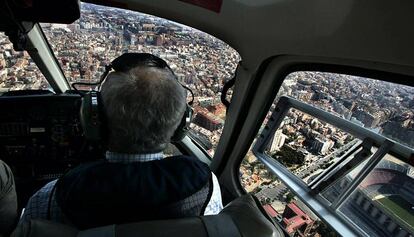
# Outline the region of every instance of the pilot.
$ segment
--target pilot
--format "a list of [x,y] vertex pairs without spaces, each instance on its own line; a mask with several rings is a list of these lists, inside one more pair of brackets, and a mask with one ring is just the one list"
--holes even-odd
[[20,224],[35,218],[47,219],[73,225],[81,229],[117,223],[123,223],[147,220],[166,219],[203,215],[211,215],[219,213],[222,208],[221,192],[216,176],[211,172],[208,166],[194,157],[180,155],[164,158],[163,151],[175,136],[188,129],[189,121],[188,114],[191,109],[187,103],[186,90],[178,81],[175,75],[165,61],[151,54],[139,53],[127,53],[114,60],[103,77],[99,97],[91,100],[100,102],[103,113],[106,132],[105,141],[107,145],[106,160],[81,165],[70,171],[61,178],[49,183],[33,195],[27,205],[20,221]]

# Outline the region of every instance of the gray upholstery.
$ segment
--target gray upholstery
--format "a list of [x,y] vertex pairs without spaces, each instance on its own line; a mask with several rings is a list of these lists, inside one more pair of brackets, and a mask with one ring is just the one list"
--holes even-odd
[[10,169],[4,162],[0,160],[0,236],[7,236],[14,228],[17,221],[18,215],[17,203],[17,199],[14,180],[13,175]]
[[217,237],[221,236],[236,237],[262,237],[271,237],[284,236],[282,231],[277,226],[276,228],[258,208],[253,198],[249,195],[245,195],[235,200],[225,207],[220,214],[212,216],[204,216],[170,220],[148,221],[136,223],[113,225],[80,231],[68,226],[43,220],[33,220],[17,228],[11,237],[35,237],[39,236],[46,237],[52,236],[67,237],[131,237],[135,236],[146,237],[167,237],[176,236],[185,237],[189,236],[208,237]]
[[19,225],[16,229],[12,234],[12,236],[26,236],[57,237],[55,236],[64,237],[72,237],[77,236],[78,230],[63,224],[58,223],[44,220],[33,220],[28,223],[23,225]]

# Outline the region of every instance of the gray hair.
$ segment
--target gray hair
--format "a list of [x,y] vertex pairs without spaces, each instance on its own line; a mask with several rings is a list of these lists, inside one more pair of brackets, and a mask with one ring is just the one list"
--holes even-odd
[[108,128],[108,147],[110,151],[124,153],[144,153],[157,152],[163,150],[169,142],[175,131],[180,123],[186,108],[186,91],[179,83],[172,72],[168,69],[163,69],[154,67],[140,66],[125,72],[113,72],[109,74],[101,88],[101,95]]

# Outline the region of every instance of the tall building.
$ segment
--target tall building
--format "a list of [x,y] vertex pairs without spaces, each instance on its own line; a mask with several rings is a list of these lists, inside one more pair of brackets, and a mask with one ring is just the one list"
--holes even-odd
[[271,153],[278,151],[284,144],[287,136],[284,134],[283,133],[281,129],[278,129],[275,133],[272,139],[269,144],[270,144],[270,149],[269,149]]
[[214,131],[219,129],[223,127],[224,123],[224,121],[217,117],[206,109],[202,109],[198,111],[193,121],[196,124],[210,131]]
[[326,155],[331,148],[333,147],[334,143],[333,141],[329,139],[325,139],[317,137],[312,141],[311,145],[312,150],[313,150],[323,155]]
[[130,42],[131,45],[135,45],[137,41],[137,39],[135,35],[131,35]]
[[213,99],[215,98],[211,97],[201,97],[203,98],[198,98],[198,103],[199,103],[201,107],[207,108],[207,107],[212,105],[213,103]]
[[348,110],[353,111],[356,106],[356,102],[354,101],[347,100],[343,100],[343,104]]
[[155,24],[149,23],[144,24],[142,26],[142,30],[145,31],[154,31],[155,29]]
[[158,46],[162,46],[164,43],[164,36],[162,35],[157,35],[155,36],[154,45]]

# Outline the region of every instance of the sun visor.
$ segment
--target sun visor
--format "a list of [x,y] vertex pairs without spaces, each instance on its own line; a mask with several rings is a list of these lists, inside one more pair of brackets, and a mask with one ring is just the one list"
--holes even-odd
[[6,5],[7,9],[13,13],[13,17],[18,21],[38,22],[51,23],[61,23],[68,24],[73,22],[80,18],[80,0],[3,0],[2,2]]

